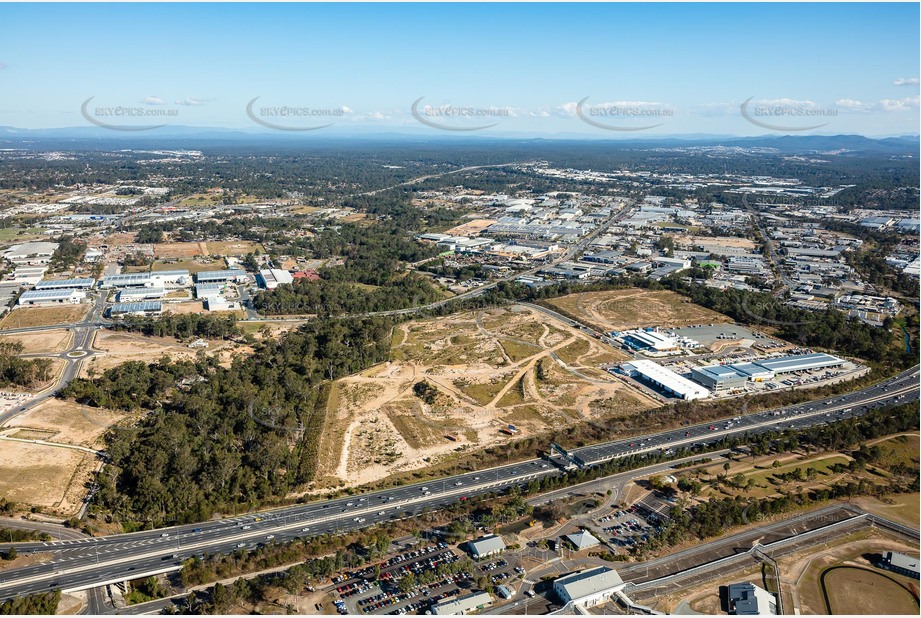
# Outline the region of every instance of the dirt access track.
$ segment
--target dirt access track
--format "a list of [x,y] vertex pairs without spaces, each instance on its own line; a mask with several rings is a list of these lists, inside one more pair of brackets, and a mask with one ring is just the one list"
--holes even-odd
[[[403,323],[393,329],[390,361],[334,382],[321,443],[315,489],[359,485],[382,479],[393,473],[420,468],[517,437],[535,435],[588,419],[623,416],[658,405],[598,368],[600,364],[624,360],[622,353],[544,314],[521,305]],[[413,386],[425,382],[428,396],[416,396]]]
[[689,299],[668,290],[648,290],[631,288],[622,290],[579,293],[548,300],[547,304],[578,320],[605,332],[625,330],[653,326],[672,328],[698,324],[731,323],[731,319],[724,315],[694,304]]

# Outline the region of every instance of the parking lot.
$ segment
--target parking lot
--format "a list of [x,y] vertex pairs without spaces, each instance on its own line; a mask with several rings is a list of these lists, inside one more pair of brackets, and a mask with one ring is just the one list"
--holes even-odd
[[645,504],[645,499],[627,508],[617,508],[607,515],[596,519],[596,523],[606,535],[606,542],[615,548],[628,548],[647,540],[649,533],[655,529],[666,517],[664,514],[667,510],[665,503],[653,501]]

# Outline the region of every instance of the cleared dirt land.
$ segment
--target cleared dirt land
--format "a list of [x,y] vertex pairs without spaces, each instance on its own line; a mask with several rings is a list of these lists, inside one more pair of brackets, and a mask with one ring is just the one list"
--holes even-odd
[[51,354],[63,352],[67,349],[71,341],[72,333],[64,329],[58,330],[40,331],[31,333],[7,335],[0,337],[0,341],[16,341],[23,345],[22,354]]
[[[598,369],[598,365],[624,359],[619,352],[536,311],[517,307],[470,312],[449,317],[404,323],[394,328],[390,362],[377,365],[357,375],[344,378],[334,383],[321,444],[317,488],[368,483],[402,471],[421,468],[449,457],[463,457],[463,452],[507,441],[513,435],[533,435],[589,418],[611,418],[656,405]],[[413,386],[419,383],[427,383],[428,395],[416,396]],[[515,425],[518,434],[508,432],[508,425]]]
[[0,450],[0,495],[21,504],[43,507],[47,511],[66,517],[76,513],[86,492],[85,483],[89,480],[97,462],[95,455],[72,449],[7,441],[3,441]]
[[174,259],[198,256],[241,256],[250,253],[263,253],[264,249],[260,243],[240,240],[236,241],[210,242],[162,243],[155,245],[155,254],[158,259]]
[[103,446],[101,437],[109,427],[120,420],[126,418],[124,414],[101,408],[95,408],[57,399],[51,399],[16,417],[7,427],[17,429],[12,432],[4,430],[4,434],[16,438],[37,439],[98,449]]
[[[115,332],[102,330],[97,333],[93,346],[99,353],[83,364],[79,377],[88,377],[88,372],[91,368],[98,374],[108,369],[130,361],[142,361],[148,363],[158,360],[165,354],[174,360],[193,359],[201,348],[192,349],[172,338],[149,337],[135,333]],[[230,342],[210,341],[209,346],[203,350],[209,354],[223,354],[236,344]]]
[[82,304],[47,307],[26,307],[14,309],[0,320],[0,329],[11,329],[74,323],[78,322],[83,318],[90,308],[89,304]]
[[550,305],[577,319],[604,331],[623,330],[649,326],[678,327],[694,324],[724,323],[732,321],[726,316],[694,304],[680,295],[667,290],[655,291],[636,289],[610,291],[574,294],[546,301]]

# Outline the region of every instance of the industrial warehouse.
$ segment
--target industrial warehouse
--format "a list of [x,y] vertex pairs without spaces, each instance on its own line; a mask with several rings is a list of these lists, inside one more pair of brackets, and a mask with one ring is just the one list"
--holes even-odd
[[714,391],[721,391],[739,387],[748,382],[761,382],[774,379],[778,375],[810,370],[838,367],[845,363],[843,359],[825,353],[814,353],[770,358],[743,363],[706,366],[692,369],[690,379]]
[[[810,353],[752,360],[748,362],[698,367],[692,367],[687,377],[657,363],[647,360],[634,360],[620,364],[618,371],[670,396],[685,400],[703,399],[713,394],[723,394],[755,383],[770,382],[781,376],[807,371],[838,368],[846,364],[846,360],[824,353]],[[769,388],[776,386],[768,383]]]

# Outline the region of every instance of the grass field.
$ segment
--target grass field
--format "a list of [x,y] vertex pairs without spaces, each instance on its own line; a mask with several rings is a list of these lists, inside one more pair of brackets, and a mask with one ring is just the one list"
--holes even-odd
[[49,307],[27,307],[14,309],[0,320],[0,329],[11,329],[74,323],[79,322],[91,308],[87,303],[74,305],[65,305]]
[[918,615],[919,606],[909,591],[894,578],[882,573],[863,568],[843,566],[829,568],[822,576],[822,582],[828,605],[827,610],[830,614],[867,615]]
[[623,330],[647,326],[678,327],[694,324],[731,322],[728,317],[696,305],[681,295],[666,290],[654,291],[638,289],[622,290],[573,294],[545,301],[550,305],[602,331]]
[[890,468],[898,464],[918,466],[919,462],[919,447],[921,445],[918,434],[897,436],[880,442],[876,442],[875,445],[883,449],[883,457],[879,463],[883,468]]
[[0,228],[0,243],[18,243],[27,242],[42,236],[43,228],[38,228],[9,227],[5,228]]
[[921,493],[909,493],[884,497],[884,501],[870,497],[857,497],[852,500],[862,508],[877,515],[917,528],[921,525]]

